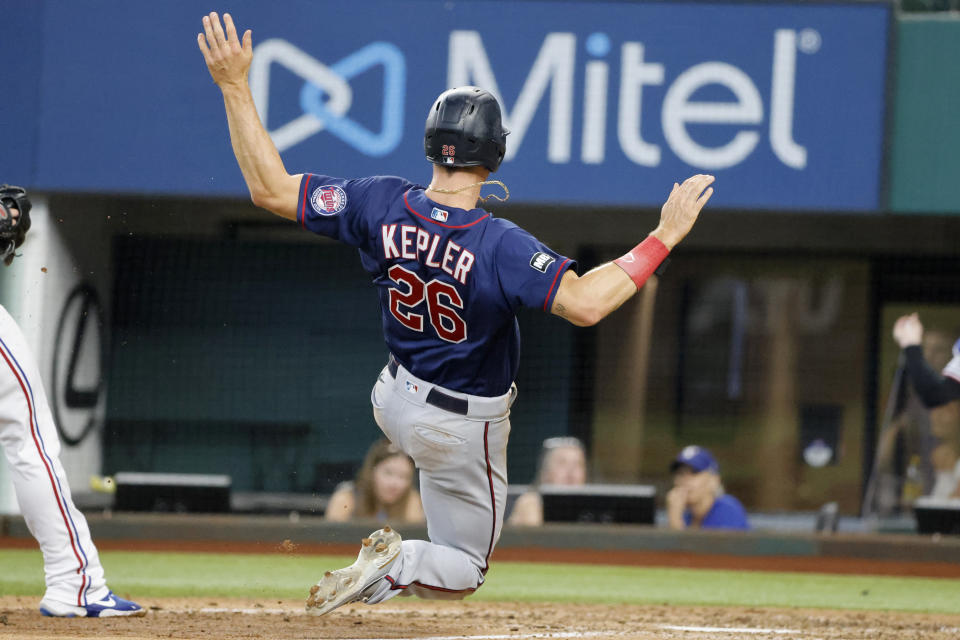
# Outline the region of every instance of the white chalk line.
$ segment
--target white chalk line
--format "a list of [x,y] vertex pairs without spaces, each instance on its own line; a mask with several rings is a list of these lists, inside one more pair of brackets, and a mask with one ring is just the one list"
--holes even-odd
[[[409,638],[404,640],[520,640],[530,638],[554,638],[558,639],[573,638],[608,637],[624,635],[624,632],[600,631],[595,632],[543,632],[520,634],[474,635],[440,636],[426,636],[414,638]],[[389,640],[380,638],[365,638],[355,640]]]
[[[542,632],[519,634],[476,635],[436,636],[426,636],[419,638],[408,638],[404,640],[522,640],[530,638],[553,638],[557,639],[574,638],[609,637],[623,634],[622,632],[602,631],[591,631],[587,632]],[[196,610],[201,613],[233,613],[253,615],[263,614],[298,615],[306,615],[305,611],[288,610],[284,609],[252,608],[225,608],[210,607]],[[357,639],[358,640],[388,640],[377,638]],[[388,613],[381,610],[376,613]],[[394,610],[399,613],[404,610]]]
[[777,635],[796,634],[803,634],[804,632],[800,630],[784,629],[743,628],[725,627],[690,626],[668,625],[657,625],[662,629],[676,631],[702,632],[705,633],[729,633],[752,634],[773,634]]
[[[205,614],[216,613],[230,613],[252,615],[260,615],[264,614],[271,615],[302,615],[306,613],[305,611],[290,609],[264,608],[232,608],[208,607],[206,608],[186,610]],[[163,609],[164,612],[179,613],[182,610],[168,609]]]
[[[215,613],[230,613],[252,615],[264,614],[269,615],[307,615],[305,609],[299,609],[291,608],[287,609],[259,607],[251,608],[206,607],[198,609],[188,609],[189,611],[206,614]],[[394,615],[410,615],[412,611],[403,609],[391,609],[379,607],[374,610],[367,607],[357,607],[352,609],[343,609],[341,613],[348,612],[365,616]],[[437,610],[423,616],[428,617],[446,616],[453,617],[462,616],[464,612],[456,610]],[[178,613],[186,610],[165,608],[160,611]]]
[[[472,635],[440,636],[425,636],[421,638],[410,638],[406,640],[522,640],[530,638],[554,638],[558,639],[575,638],[610,637],[624,635],[626,631],[585,631],[583,632],[541,632],[518,634]],[[696,626],[661,624],[657,628],[670,631],[693,632],[716,634],[745,634],[804,635],[802,630],[787,629]],[[207,614],[214,613],[227,613],[251,615],[306,615],[306,611],[291,609],[265,608],[247,608],[206,607],[194,611]],[[363,614],[387,614],[410,613],[406,610],[381,608],[374,611],[363,611]],[[436,613],[454,615],[462,615],[461,611],[437,611]],[[359,640],[385,640],[377,638],[356,639]]]

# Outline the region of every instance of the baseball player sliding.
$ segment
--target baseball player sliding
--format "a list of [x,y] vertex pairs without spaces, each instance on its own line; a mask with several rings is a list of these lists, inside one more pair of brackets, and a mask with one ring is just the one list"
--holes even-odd
[[[29,529],[40,545],[44,560],[46,592],[40,604],[40,612],[46,616],[81,617],[143,616],[147,612],[136,603],[117,597],[106,585],[103,571],[84,516],[73,504],[65,473],[59,460],[60,442],[35,361],[18,326],[6,310],[0,305],[0,439],[10,470],[19,506]],[[3,184],[0,188],[0,259],[7,267],[11,264],[29,229],[31,204],[25,190]]]
[[260,121],[246,80],[253,53],[250,30],[240,39],[230,15],[203,17],[198,43],[210,73],[223,95],[233,148],[254,203],[307,229],[359,248],[362,265],[372,275],[380,297],[383,331],[390,355],[371,392],[375,419],[389,439],[412,457],[417,464],[430,541],[405,541],[388,526],[364,538],[357,562],[346,568],[327,572],[310,591],[307,610],[320,615],[355,600],[378,604],[404,591],[428,598],[461,598],[475,591],[484,581],[492,551],[500,535],[507,493],[506,450],[510,429],[509,410],[515,398],[520,339],[515,314],[520,306],[537,307],[582,326],[595,324],[635,294],[672,249],[687,234],[712,193],[712,176],[698,175],[673,186],[657,228],[629,253],[580,277],[572,269],[573,261],[551,250],[526,231],[475,206],[482,186],[503,161],[507,131],[502,127],[500,107],[490,93],[473,86],[444,91],[429,109],[424,140],[426,157],[433,165],[432,179],[426,188],[397,177],[342,179],[316,174],[288,174],[276,149]]

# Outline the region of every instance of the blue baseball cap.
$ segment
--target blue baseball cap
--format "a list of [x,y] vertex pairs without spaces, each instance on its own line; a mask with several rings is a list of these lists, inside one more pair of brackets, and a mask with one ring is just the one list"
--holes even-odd
[[670,466],[671,472],[675,472],[679,467],[684,466],[689,467],[698,473],[707,470],[719,473],[719,465],[711,453],[707,449],[697,446],[688,446],[682,449]]

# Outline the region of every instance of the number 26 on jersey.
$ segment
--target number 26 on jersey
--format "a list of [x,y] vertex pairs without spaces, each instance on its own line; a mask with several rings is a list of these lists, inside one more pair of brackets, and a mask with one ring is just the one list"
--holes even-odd
[[387,272],[389,277],[398,287],[389,289],[389,311],[402,324],[413,331],[424,332],[424,318],[422,314],[414,313],[414,309],[425,301],[430,322],[439,338],[455,344],[462,342],[467,338],[467,327],[465,322],[455,309],[463,309],[463,301],[455,287],[448,283],[435,279],[425,283],[417,274],[398,265],[394,265]]

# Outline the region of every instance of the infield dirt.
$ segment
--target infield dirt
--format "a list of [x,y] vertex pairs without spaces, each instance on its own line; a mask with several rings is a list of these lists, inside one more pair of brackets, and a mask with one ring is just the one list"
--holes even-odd
[[709,640],[743,638],[759,639],[890,640],[943,640],[960,638],[960,615],[856,611],[750,608],[613,605],[572,605],[480,602],[428,602],[400,597],[378,606],[349,605],[320,618],[305,615],[301,601],[213,599],[155,599],[141,602],[150,610],[146,617],[133,619],[53,619],[40,616],[35,598],[0,596],[0,637],[27,640],[82,639],[121,640],[162,638],[224,640],[259,638],[324,639],[461,638],[465,639],[588,638]]

